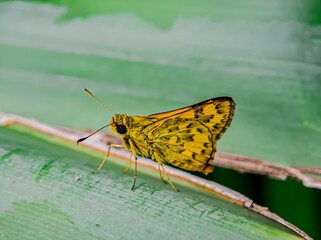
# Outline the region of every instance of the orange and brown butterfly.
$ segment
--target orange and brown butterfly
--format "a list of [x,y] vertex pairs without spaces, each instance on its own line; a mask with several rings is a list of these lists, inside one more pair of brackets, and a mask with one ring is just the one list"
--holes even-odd
[[[86,89],[84,90],[97,101],[115,114],[112,118],[109,124],[103,127],[110,126],[111,131],[122,137],[123,145],[118,145],[110,144],[106,156],[99,167],[94,173],[98,172],[105,162],[109,154],[111,147],[126,148],[134,155],[135,161],[135,175],[132,190],[134,189],[137,173],[137,154],[155,160],[158,164],[158,169],[161,180],[166,183],[162,177],[160,169],[161,166],[167,179],[174,189],[179,191],[170,180],[162,164],[171,165],[190,171],[195,171],[202,172],[206,175],[213,171],[213,166],[209,164],[214,158],[218,140],[230,125],[234,115],[235,103],[231,97],[221,97],[209,99],[193,105],[166,112],[158,113],[146,116],[129,116],[126,114],[118,114],[104,104]],[[102,128],[87,137],[79,139],[77,143],[81,142],[100,130]],[[131,161],[130,161],[124,173],[128,171]]]

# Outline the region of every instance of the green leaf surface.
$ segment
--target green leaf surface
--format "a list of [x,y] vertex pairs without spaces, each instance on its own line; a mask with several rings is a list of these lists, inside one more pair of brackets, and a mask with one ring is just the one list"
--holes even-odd
[[112,115],[83,93],[83,88],[88,88],[113,109],[120,113],[143,115],[185,106],[210,98],[225,95],[232,96],[238,105],[231,128],[219,143],[219,150],[260,158],[270,162],[289,166],[320,167],[321,153],[321,66],[320,2],[311,0],[263,1],[242,0],[237,2],[221,1],[188,1],[183,4],[178,0],[162,2],[138,1],[97,1],[90,1],[13,1],[0,2],[0,110],[33,118],[56,125],[79,129],[99,127],[109,121]]
[[[125,174],[120,173],[124,166],[111,161],[96,175],[91,174],[92,170],[96,168],[103,155],[88,154],[72,150],[68,143],[38,133],[33,130],[0,127],[0,193],[1,197],[0,212],[0,239],[157,239],[164,235],[169,239],[296,239],[286,228],[243,207],[228,201],[204,190],[192,190],[188,184],[180,185],[181,193],[175,191],[160,181],[157,174],[148,173],[148,169],[140,168],[136,187],[134,191],[130,190],[133,178],[132,170]],[[73,181],[78,175],[79,181]]]

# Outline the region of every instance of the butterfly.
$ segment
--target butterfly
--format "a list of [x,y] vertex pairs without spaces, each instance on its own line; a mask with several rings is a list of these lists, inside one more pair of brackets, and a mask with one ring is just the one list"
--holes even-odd
[[[168,181],[175,190],[179,191],[171,181],[166,172],[163,165],[171,165],[185,170],[201,172],[207,174],[213,171],[213,166],[209,164],[214,158],[217,146],[217,142],[229,127],[233,118],[235,109],[235,103],[231,97],[219,97],[210,99],[185,107],[170,111],[158,113],[146,116],[129,116],[126,114],[118,114],[100,101],[91,93],[85,88],[86,93],[88,94],[105,107],[115,114],[109,123],[88,136],[77,141],[77,144],[83,141],[105,127],[110,126],[111,131],[118,135],[122,138],[123,145],[110,144],[105,157],[100,166],[92,173],[97,173],[101,168],[109,155],[111,147],[122,148],[128,149],[135,158],[135,171],[134,182],[131,191],[135,186],[137,174],[137,154],[152,159],[158,163],[158,170],[161,180],[166,183],[162,176],[160,168],[161,167]],[[128,171],[131,162],[129,159],[129,163],[124,173]]]

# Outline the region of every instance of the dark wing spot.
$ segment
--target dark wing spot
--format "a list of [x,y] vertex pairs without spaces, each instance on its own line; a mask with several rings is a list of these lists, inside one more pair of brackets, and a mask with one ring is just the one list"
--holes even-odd
[[178,153],[182,154],[181,153],[185,151],[184,149],[180,149],[179,148]]
[[191,129],[188,129],[184,132],[188,134],[191,133]]
[[190,165],[191,163],[192,165],[192,161],[190,159],[186,159],[185,162],[185,163]]
[[191,123],[187,125],[186,128],[190,128],[195,124]]
[[187,135],[186,137],[186,141],[194,141],[193,136],[195,135]]
[[201,118],[201,121],[205,123],[209,123],[212,118],[213,120],[214,116],[215,115],[207,115],[209,116],[205,116]]
[[208,148],[210,145],[211,144],[206,142],[202,145],[206,148]]
[[222,114],[223,112],[221,110],[217,110],[217,114]]
[[196,153],[194,151],[192,154],[192,158],[195,159],[196,155]]
[[203,130],[201,128],[197,128],[197,130],[199,133],[203,133]]
[[210,121],[210,118],[208,118],[203,120],[202,121],[202,122],[207,123],[211,122]]
[[212,127],[216,130],[220,129],[220,125],[218,124],[216,124]]
[[199,108],[194,109],[194,112],[197,114],[203,114],[203,108],[201,107],[197,107]]
[[217,104],[215,108],[216,109],[217,109],[221,108],[221,104]]

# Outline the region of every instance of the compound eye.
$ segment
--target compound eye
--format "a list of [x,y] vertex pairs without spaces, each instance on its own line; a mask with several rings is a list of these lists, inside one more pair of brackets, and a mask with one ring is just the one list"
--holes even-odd
[[117,124],[116,127],[116,131],[120,134],[125,134],[127,131],[127,127],[125,125]]

